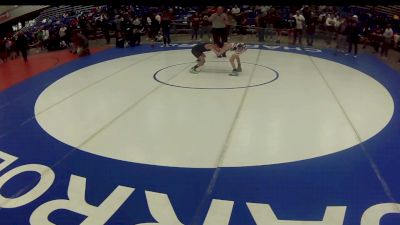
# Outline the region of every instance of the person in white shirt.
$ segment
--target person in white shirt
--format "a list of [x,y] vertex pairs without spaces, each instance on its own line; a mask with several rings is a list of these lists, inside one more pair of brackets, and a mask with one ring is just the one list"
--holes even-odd
[[238,16],[236,15],[240,14],[241,10],[240,9],[236,4],[235,7],[231,9],[231,12],[234,16]]
[[48,40],[49,38],[49,30],[45,29],[41,31],[43,32],[43,38],[44,40]]
[[151,18],[148,16],[146,20],[147,21],[147,25],[150,26],[151,26],[152,22]]
[[155,17],[155,21],[156,19],[160,25],[161,23],[161,17],[158,13]]
[[387,24],[387,26],[383,34],[382,33],[383,38],[383,42],[380,55],[381,55],[381,57],[387,58],[388,56],[388,51],[391,44],[392,39],[394,34],[392,28],[391,29],[391,24]]
[[[208,20],[212,23],[212,27],[213,39],[214,43],[218,45],[221,49],[223,47],[225,42],[227,42],[228,34],[226,28],[226,27],[228,23],[228,18],[226,13],[224,13],[224,8],[220,6],[219,6],[214,14],[211,15]],[[226,57],[225,53],[221,56]]]
[[264,6],[264,5],[260,7],[260,11],[263,13],[265,13],[271,8],[268,6]]
[[45,29],[42,30],[43,36],[43,44],[46,49],[48,48],[49,39],[50,37],[49,30]]
[[59,35],[61,39],[65,37],[67,28],[66,27],[65,25],[63,26],[59,29]]
[[68,46],[68,41],[66,37],[67,28],[66,25],[63,25],[59,30],[59,35],[62,45]]
[[305,19],[303,15],[301,15],[299,10],[297,10],[295,15],[292,17],[294,18],[296,22],[296,26],[294,30],[294,37],[293,44],[296,44],[297,36],[299,40],[299,44],[302,45],[302,33],[305,22]]
[[328,15],[325,22],[325,28],[327,33],[326,37],[326,41],[328,45],[330,45],[335,33],[335,24],[337,23],[337,19],[332,15],[334,14],[328,14]]

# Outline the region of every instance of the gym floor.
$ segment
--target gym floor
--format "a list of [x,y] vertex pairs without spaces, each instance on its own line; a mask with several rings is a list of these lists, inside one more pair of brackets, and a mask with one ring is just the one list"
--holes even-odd
[[364,53],[355,58],[341,54],[337,55],[330,49],[267,44],[249,44],[249,49],[241,57],[243,70],[238,77],[228,76],[231,68],[227,58],[218,58],[212,53],[207,53],[206,64],[199,74],[191,74],[188,69],[196,63],[190,52],[191,44],[176,44],[168,48],[145,45],[128,49],[94,48],[90,57],[78,58],[65,51],[33,55],[27,65],[18,59],[0,65],[0,204],[1,225],[28,224],[40,225],[55,224],[155,224],[178,225],[182,224],[229,225],[277,224],[282,225],[308,224],[335,225],[400,225],[400,182],[396,171],[400,171],[400,132],[399,121],[400,77],[398,72],[373,55]]

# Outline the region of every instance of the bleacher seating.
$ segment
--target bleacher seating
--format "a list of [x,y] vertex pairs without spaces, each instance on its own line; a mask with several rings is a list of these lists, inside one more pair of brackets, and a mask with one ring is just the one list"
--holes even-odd
[[372,6],[374,5],[356,6],[354,4],[353,8],[359,9],[363,11],[367,12],[373,9],[377,12],[392,17],[395,15],[400,15],[400,5],[390,5],[384,6],[386,5],[382,5]]
[[94,6],[92,5],[85,5],[87,6],[79,5],[75,6],[69,5],[63,5],[61,6],[55,7],[51,7],[46,9],[41,12],[39,16],[35,19],[37,23],[42,21],[44,18],[59,17],[66,13],[73,11],[76,11],[86,13],[91,11]]

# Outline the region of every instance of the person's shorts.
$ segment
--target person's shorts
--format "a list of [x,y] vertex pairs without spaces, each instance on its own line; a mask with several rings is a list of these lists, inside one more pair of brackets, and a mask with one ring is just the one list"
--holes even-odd
[[197,51],[196,49],[192,49],[192,51],[191,51],[193,55],[197,58],[198,58],[203,55],[204,55],[203,52]]

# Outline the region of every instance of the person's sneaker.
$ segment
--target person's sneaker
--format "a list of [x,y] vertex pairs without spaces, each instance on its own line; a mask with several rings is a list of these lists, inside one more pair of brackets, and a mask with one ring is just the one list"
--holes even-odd
[[227,57],[225,52],[224,54],[223,52],[222,57]]
[[231,73],[228,75],[233,76],[238,76],[239,75],[237,69],[233,69]]
[[190,72],[194,74],[198,74],[200,72],[198,71],[193,67],[190,69]]
[[355,58],[357,58],[357,55],[352,56]]

